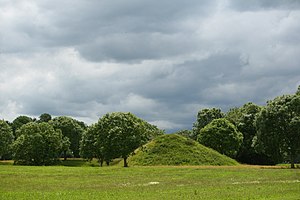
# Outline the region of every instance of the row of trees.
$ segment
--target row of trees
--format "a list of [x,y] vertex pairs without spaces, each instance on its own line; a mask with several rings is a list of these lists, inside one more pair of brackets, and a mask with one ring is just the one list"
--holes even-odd
[[163,131],[130,113],[122,113],[118,112],[104,115],[97,123],[87,127],[81,122],[71,118],[63,116],[52,119],[51,115],[43,113],[38,121],[26,116],[20,116],[11,123],[1,120],[0,123],[0,159],[14,158],[15,163],[29,165],[50,165],[56,163],[61,156],[66,160],[68,156],[81,157],[88,159],[98,158],[101,166],[105,160],[108,165],[112,159],[122,157],[124,160],[124,166],[128,167],[127,160],[128,156],[137,148],[156,136],[163,134]]
[[63,116],[52,119],[51,115],[45,113],[40,116],[39,120],[33,119],[27,116],[18,116],[12,123],[2,120],[0,122],[0,135],[1,139],[0,150],[0,159],[14,159],[16,163],[32,165],[46,165],[53,164],[57,160],[59,156],[63,156],[65,159],[69,156],[80,157],[79,152],[79,146],[82,135],[87,128],[85,124],[72,118]]
[[192,131],[185,130],[178,133],[192,139],[197,140],[201,143],[237,160],[243,163],[254,164],[274,164],[284,162],[290,162],[293,169],[296,166],[294,164],[297,157],[300,153],[300,86],[295,94],[279,96],[272,100],[267,102],[267,105],[263,107],[252,103],[248,103],[239,108],[230,109],[226,114],[219,109],[215,108],[209,109],[204,109],[199,111]]

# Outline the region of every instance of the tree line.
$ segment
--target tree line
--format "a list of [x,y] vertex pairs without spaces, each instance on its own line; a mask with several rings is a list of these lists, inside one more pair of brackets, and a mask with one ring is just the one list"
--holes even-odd
[[267,102],[266,106],[259,106],[253,103],[245,103],[242,107],[230,109],[226,114],[217,108],[203,109],[198,112],[197,119],[193,126],[193,130],[182,130],[177,133],[198,141],[204,145],[212,148],[228,156],[233,158],[242,163],[251,164],[266,164],[291,163],[291,167],[295,169],[295,162],[300,160],[300,86],[295,94],[279,96]]
[[127,160],[128,156],[137,148],[159,135],[164,134],[164,132],[156,127],[130,113],[114,112],[116,113],[109,113],[100,118],[98,122],[90,126],[85,125],[84,123],[70,117],[62,116],[54,118],[49,114],[45,113],[40,116],[38,121],[27,116],[20,116],[11,122],[0,120],[0,159],[13,159],[16,164],[31,165],[51,165],[57,163],[60,158],[76,157],[77,158],[81,157],[90,160],[94,158],[98,159],[101,167],[104,161],[108,164],[115,158],[124,158],[124,167],[128,167]]
[[[16,164],[35,165],[49,165],[57,163],[59,158],[80,157],[90,160],[94,158],[98,159],[101,166],[104,162],[108,165],[115,158],[123,158],[124,166],[128,166],[127,158],[136,149],[157,136],[164,134],[164,131],[130,113],[115,112],[106,114],[99,119],[96,123],[88,126],[82,122],[70,117],[63,116],[52,118],[51,114],[45,113],[36,119],[21,115],[11,122],[0,120],[0,159],[13,159]],[[223,113],[220,108],[207,108],[199,111],[192,130],[181,130],[176,133],[197,141],[202,144],[243,163],[252,164],[274,164],[286,162],[291,163],[291,167],[295,168],[295,162],[300,159],[300,85],[298,91],[294,94],[280,96],[268,101],[265,106],[259,106],[253,103],[247,103],[242,106],[230,109],[227,113]]]

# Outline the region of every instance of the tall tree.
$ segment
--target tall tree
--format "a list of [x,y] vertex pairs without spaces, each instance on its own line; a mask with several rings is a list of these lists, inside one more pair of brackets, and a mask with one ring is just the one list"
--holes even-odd
[[82,138],[80,142],[80,155],[81,157],[89,160],[89,161],[96,157],[97,157],[95,151],[97,149],[93,148],[95,147],[96,137],[96,133],[95,124],[92,124],[92,125],[88,127],[86,131],[83,133]]
[[223,118],[219,119],[214,120],[203,128],[198,136],[198,142],[208,147],[212,148],[221,153],[233,158],[236,156],[239,149],[242,143],[243,139],[243,135],[237,129],[234,125],[227,120]]
[[49,124],[44,122],[42,123],[36,123],[32,122],[24,125],[17,131],[19,136],[13,145],[14,159],[15,163],[29,165],[49,165],[53,164],[57,161],[62,150],[62,136],[61,131],[57,131]]
[[122,157],[124,161],[124,167],[128,167],[127,159],[130,154],[136,149],[147,142],[149,140],[164,133],[156,127],[150,124],[130,113],[114,112],[116,113],[109,113],[100,118],[98,122],[87,130],[83,136],[81,144],[81,155],[86,158],[90,158],[94,156],[99,159],[100,166],[104,161],[109,162],[112,158]]
[[33,122],[33,119],[27,116],[18,116],[17,118],[13,120],[12,125],[13,132],[16,138],[17,137],[19,136],[16,133],[17,130],[25,124],[32,122]]
[[80,153],[81,157],[91,160],[94,158],[97,158],[100,166],[102,167],[104,161],[106,161],[107,165],[109,165],[110,160],[115,157],[114,156],[114,148],[113,150],[110,146],[109,140],[105,137],[107,136],[105,132],[104,131],[100,131],[98,130],[102,130],[99,126],[98,128],[98,123],[90,126],[88,128],[83,134],[82,139],[80,145]]
[[10,154],[12,145],[14,138],[13,133],[11,128],[4,120],[0,120],[0,159],[2,159],[5,155]]
[[291,164],[291,168],[295,168],[294,164],[296,155],[300,150],[300,96],[298,92],[293,95],[286,95],[280,96],[268,102],[266,107],[262,110],[256,120],[256,125],[258,130],[257,141],[257,148],[268,155],[273,158],[276,163],[282,162],[286,153],[289,157],[289,160]]
[[254,164],[266,164],[269,162],[268,161],[265,155],[259,154],[257,153],[252,145],[253,141],[253,139],[256,135],[257,131],[254,123],[257,115],[260,111],[261,107],[257,105],[250,102],[245,104],[242,106],[243,107],[230,109],[225,118],[232,122],[243,135],[243,142],[239,151],[237,155],[237,160],[243,163]]
[[[69,138],[70,144],[71,142],[70,149],[75,157],[80,157],[79,152],[80,141],[83,133],[84,131],[82,127],[78,124],[78,121],[70,117],[62,116],[52,119],[49,123],[56,129],[58,129],[62,131],[63,136]],[[63,156],[66,158],[66,155]]]
[[203,128],[215,119],[224,118],[225,114],[218,108],[213,108],[209,109],[207,108],[199,111],[197,115],[197,119],[193,126],[193,134],[192,139],[197,139],[197,136],[200,132],[202,128]]

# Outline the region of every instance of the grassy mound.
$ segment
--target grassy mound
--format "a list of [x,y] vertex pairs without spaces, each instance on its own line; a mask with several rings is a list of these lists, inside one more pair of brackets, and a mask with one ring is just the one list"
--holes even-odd
[[238,162],[226,156],[221,154],[214,150],[206,147],[202,145],[197,142],[175,134],[170,134],[158,137],[152,141],[140,148],[136,150],[135,155],[131,156],[128,160],[130,165],[146,166],[161,165],[238,165]]

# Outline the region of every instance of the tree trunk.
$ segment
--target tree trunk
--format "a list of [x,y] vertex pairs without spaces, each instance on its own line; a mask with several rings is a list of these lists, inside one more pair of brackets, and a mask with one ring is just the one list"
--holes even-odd
[[98,159],[100,167],[104,166],[103,165],[104,160],[101,158]]
[[124,159],[124,167],[128,167],[127,158],[127,157],[122,158]]
[[291,161],[291,168],[294,169],[295,169],[295,154],[293,153],[291,153],[291,159],[290,157]]
[[64,151],[64,161],[68,160],[67,159],[67,151]]

